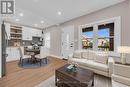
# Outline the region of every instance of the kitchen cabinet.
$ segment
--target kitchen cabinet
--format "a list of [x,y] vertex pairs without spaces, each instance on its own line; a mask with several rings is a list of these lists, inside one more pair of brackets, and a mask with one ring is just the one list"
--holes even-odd
[[20,46],[22,41],[22,27],[21,26],[13,25],[11,23],[10,30],[10,36],[11,34],[10,38],[12,45],[10,46]]
[[31,36],[38,37],[42,37],[42,30],[37,29],[33,29],[32,33],[33,31],[33,35]]
[[22,36],[22,40],[32,40],[32,28],[27,27],[23,27]]
[[20,55],[19,52],[18,47],[8,47],[7,46],[6,51],[8,55],[7,59],[6,57],[6,62],[18,60],[20,59]]
[[23,27],[23,31],[22,40],[32,40],[32,37],[42,37],[42,30],[36,29],[35,28]]
[[[32,38],[33,37],[42,37],[42,30],[41,30],[34,28],[22,26],[22,40],[28,40],[29,41],[30,40],[31,42]],[[8,39],[8,40],[12,39],[10,38],[11,36],[11,26],[10,25],[12,24],[8,23],[5,23],[5,28],[7,33]]]
[[38,36],[41,37],[42,37],[42,30],[38,30]]

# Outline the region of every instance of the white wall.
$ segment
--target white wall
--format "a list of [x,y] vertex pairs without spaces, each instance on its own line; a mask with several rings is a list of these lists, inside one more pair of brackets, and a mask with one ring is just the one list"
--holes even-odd
[[[129,29],[128,33],[129,33],[128,39],[130,36],[130,0],[128,0],[129,2],[129,28],[128,31]],[[127,56],[129,59],[126,60],[129,62],[130,62],[130,54]],[[129,41],[129,45],[127,46],[130,46],[130,39],[127,41]]]
[[130,28],[130,0],[129,1],[129,30]]
[[[73,25],[74,25],[75,29],[74,28],[75,36],[75,40],[78,40],[79,36],[78,37],[79,33],[78,35],[79,31],[79,26],[82,25],[97,21],[104,20],[115,17],[120,16],[121,16],[122,23],[121,24],[121,45],[130,45],[130,40],[128,40],[128,37],[130,37],[129,34],[130,36],[129,29],[129,9],[130,11],[129,6],[129,0],[126,0],[126,1],[110,7],[102,9],[102,10],[97,11],[90,14],[86,15],[80,17],[66,22],[61,24],[58,26],[53,26],[48,28],[48,31],[52,32],[54,36],[55,35],[57,37],[61,37],[61,34],[58,33],[61,32],[61,28],[66,26]],[[54,56],[55,55],[60,55],[59,53],[61,49],[61,46],[57,46],[57,44],[53,43],[52,42],[53,47],[57,48],[54,50],[52,50],[54,49],[51,50],[52,52],[55,51],[55,52]],[[61,38],[55,38],[55,42],[61,43]],[[75,43],[75,49],[78,49],[78,43],[79,42]],[[56,29],[57,29],[58,32],[53,32],[55,28]],[[55,50],[57,50],[56,52]]]
[[[129,34],[130,32],[130,0],[129,1]],[[130,40],[129,41],[130,43]]]
[[46,30],[48,31],[46,32],[50,32],[50,41],[51,39],[50,44],[50,54],[53,55],[57,56],[61,56],[61,33],[62,33],[60,29],[60,27],[56,26],[57,27],[53,27],[51,30],[51,28]]
[[2,63],[1,60],[2,62],[2,58],[1,49],[2,49],[1,46],[1,19],[0,22],[0,78],[2,77],[1,73],[2,75],[1,69],[2,71]]

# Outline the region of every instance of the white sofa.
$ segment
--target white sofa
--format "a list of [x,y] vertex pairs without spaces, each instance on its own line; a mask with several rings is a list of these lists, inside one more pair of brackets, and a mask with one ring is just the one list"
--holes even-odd
[[105,52],[99,52],[87,50],[88,51],[75,51],[73,54],[69,55],[68,62],[70,63],[74,62],[72,63],[76,63],[81,67],[92,70],[93,71],[95,71],[93,72],[99,74],[109,77],[111,77],[113,71],[112,67],[113,67],[114,62],[113,58],[109,57],[107,53]]
[[130,87],[130,66],[129,65],[127,66],[128,65],[114,64],[113,68],[112,81],[112,87]]

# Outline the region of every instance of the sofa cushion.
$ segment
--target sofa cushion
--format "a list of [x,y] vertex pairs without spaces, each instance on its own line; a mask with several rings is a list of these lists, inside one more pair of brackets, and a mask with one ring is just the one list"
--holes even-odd
[[79,62],[81,65],[91,68],[103,71],[108,72],[109,68],[108,69],[108,65],[96,62],[92,60],[88,60],[84,62]]
[[128,78],[117,75],[112,74],[112,79],[117,82],[130,86],[130,78]]
[[88,57],[89,53],[88,52],[90,51],[84,51],[86,52],[82,52],[82,58],[88,59],[89,55]]
[[88,60],[86,59],[81,58],[81,59],[76,58],[72,58],[68,60],[71,62],[75,62],[79,64],[82,63],[84,63]]
[[95,62],[102,63],[103,64],[107,64],[108,59],[108,55],[107,54],[103,54],[99,53],[101,54],[97,53],[95,55]]
[[114,64],[114,70],[113,68],[114,74],[124,77],[130,78],[130,66],[119,64]]
[[95,51],[93,51],[89,50],[88,54],[88,58],[86,59],[90,60],[94,60],[95,58]]
[[96,51],[96,54],[102,54],[107,55],[110,54],[106,51]]
[[76,51],[73,53],[73,57],[76,58],[81,58],[81,52]]

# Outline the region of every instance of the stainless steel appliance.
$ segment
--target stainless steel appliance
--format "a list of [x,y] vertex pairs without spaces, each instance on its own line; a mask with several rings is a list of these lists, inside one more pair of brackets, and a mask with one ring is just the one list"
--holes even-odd
[[1,35],[2,39],[2,47],[1,45],[2,49],[2,77],[6,75],[6,59],[7,55],[6,52],[6,48],[8,45],[8,38],[5,28],[4,20],[1,26],[1,31],[2,35],[1,33],[2,37]]

